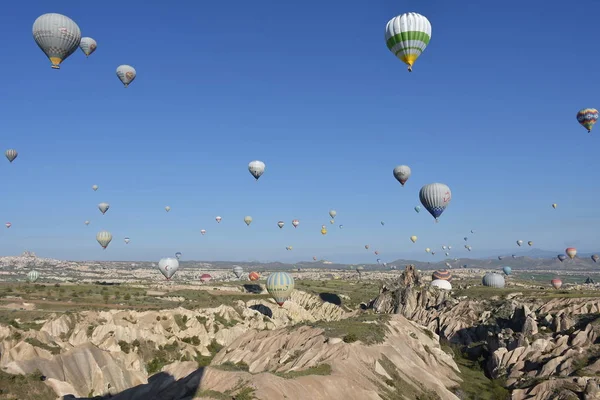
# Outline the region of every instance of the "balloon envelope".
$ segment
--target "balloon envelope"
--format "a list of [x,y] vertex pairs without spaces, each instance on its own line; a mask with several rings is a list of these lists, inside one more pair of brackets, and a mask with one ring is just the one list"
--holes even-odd
[[285,272],[276,272],[269,275],[267,279],[266,286],[268,293],[271,295],[278,305],[282,306],[286,300],[288,300],[292,293],[294,289],[294,280],[292,276]]

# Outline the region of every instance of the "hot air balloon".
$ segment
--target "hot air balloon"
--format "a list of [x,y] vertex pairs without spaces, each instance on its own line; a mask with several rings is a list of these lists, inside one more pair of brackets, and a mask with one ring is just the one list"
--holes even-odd
[[135,79],[137,75],[136,69],[129,65],[120,65],[116,70],[116,74],[119,79],[124,85],[126,89]]
[[52,68],[59,69],[62,62],[75,52],[79,45],[81,40],[81,31],[77,24],[72,20],[66,16],[55,13],[48,13],[42,15],[36,19],[33,25],[33,37],[36,43],[49,59],[52,64]]
[[97,47],[97,43],[93,38],[89,37],[82,37],[79,46],[83,53],[88,57],[95,51]]
[[498,260],[502,260],[503,258],[503,256],[498,256]]
[[441,270],[437,270],[432,273],[432,280],[445,280],[451,282],[452,280],[452,273],[445,269],[439,269]]
[[565,252],[570,259],[574,259],[577,253],[577,252],[576,248],[570,247],[566,249]]
[[464,237],[464,239],[463,237],[464,241],[468,241],[468,237]]
[[333,220],[334,219],[330,220],[330,224],[334,224],[336,222]]
[[556,289],[560,289],[561,288],[563,283],[561,279],[557,277],[551,280],[551,282],[552,286]]
[[580,110],[577,114],[577,119],[580,124],[590,132],[597,121],[599,117],[599,111],[593,108],[586,108]]
[[39,272],[35,270],[32,270],[28,272],[27,277],[27,281],[31,283],[33,283],[38,280],[39,276],[40,276]]
[[528,241],[528,245],[531,246],[533,245],[533,241]]
[[244,217],[244,221],[248,227],[249,225],[250,227],[250,223],[251,224],[253,220],[251,216],[248,216]]
[[394,177],[400,182],[403,187],[409,178],[410,178],[411,174],[411,168],[405,165],[399,165],[394,168],[393,173]]
[[435,252],[433,251],[430,252],[432,253],[430,254],[435,255]]
[[269,275],[267,279],[266,286],[268,292],[273,298],[279,306],[283,305],[285,301],[289,299],[294,289],[294,280],[292,276],[285,272],[276,272]]
[[101,246],[102,248],[106,249],[112,239],[112,236],[110,232],[105,231],[101,231],[97,233],[96,238],[98,242]]
[[445,252],[445,256],[449,256],[449,253],[447,252]]
[[215,219],[217,222],[218,223],[220,223],[222,219],[222,217],[218,216],[216,216]]
[[339,225],[339,228],[342,229],[343,227],[343,225]]
[[425,251],[428,253],[431,251],[430,248],[426,248]]
[[431,36],[431,25],[427,18],[417,13],[410,12],[395,17],[388,21],[385,30],[385,38],[388,49],[403,62],[408,65],[408,71],[412,73],[412,66],[430,42]]
[[446,246],[444,245],[441,246],[442,250],[446,250]]
[[419,197],[422,204],[437,221],[449,204],[452,196],[450,188],[446,185],[441,183],[432,183],[422,187],[419,193]]
[[276,224],[280,227],[278,228],[283,228],[284,224],[285,225],[284,221],[280,221]]
[[516,242],[518,246],[521,246],[523,243],[523,241],[521,240],[517,240]]
[[321,234],[324,235],[328,234],[327,233],[327,229],[326,228],[322,228],[321,230]]
[[175,255],[177,260],[179,260],[181,258],[182,254],[181,252],[176,252],[176,253]]
[[104,202],[98,204],[98,207],[102,214],[105,214],[108,210],[110,207],[110,205],[108,203]]
[[87,220],[84,222],[86,226],[89,225],[90,221]]
[[596,254],[595,254],[591,256],[591,258],[594,262],[598,262],[598,261],[600,258],[600,256]]
[[438,279],[434,280],[433,280],[430,285],[433,287],[436,287],[443,290],[452,290],[452,286],[450,282],[446,280]]
[[158,268],[168,281],[173,275],[174,275],[179,268],[179,264],[178,259],[169,257],[160,259],[158,264]]
[[380,222],[383,227],[385,225],[384,221],[382,221]]
[[317,259],[317,257],[315,256],[313,256],[313,261],[316,261]]
[[448,248],[448,250],[451,250],[452,248],[453,247],[449,245]]
[[209,274],[202,274],[200,277],[200,281],[204,283],[205,283],[209,282],[212,278],[213,277]]
[[517,256],[513,254],[512,257],[513,259],[517,258]]
[[512,268],[509,266],[505,266],[503,267],[503,271],[506,275],[510,275],[512,271]]
[[201,229],[200,233],[203,235],[207,234],[206,233],[206,230],[205,229]]
[[172,209],[171,208],[170,206],[166,206],[165,209],[166,212],[168,212]]
[[248,166],[249,171],[254,177],[257,181],[262,176],[264,172],[266,167],[264,163],[262,161],[254,160],[256,161],[251,161]]
[[253,271],[249,273],[248,277],[250,281],[255,281],[259,280],[260,276],[258,273]]
[[566,261],[567,256],[563,254],[559,254],[557,257],[562,263],[565,259]]
[[330,210],[329,213],[329,214],[332,219],[336,219],[335,218],[337,214],[338,213],[334,210]]
[[474,230],[469,231],[473,234],[474,234]]
[[485,286],[495,288],[504,288],[505,284],[505,280],[503,276],[497,273],[486,273],[482,279],[482,284]]
[[417,213],[420,213],[421,207],[419,206],[415,206],[414,209]]
[[413,235],[413,236],[410,237],[410,240],[414,243],[417,241],[418,237]]
[[286,246],[286,250],[289,250],[287,251],[292,250],[292,246]]
[[129,237],[125,237],[124,240],[124,241],[127,245],[128,243],[129,245],[130,239]]
[[7,151],[6,149],[5,155],[6,157],[9,161],[11,163],[17,158],[18,154],[18,153],[16,150],[12,149],[8,149]]
[[298,219],[294,219],[292,222],[292,224],[294,227],[295,228],[299,225],[299,221]]
[[6,228],[10,228],[12,225],[12,223],[10,222],[6,222],[8,223],[5,223]]
[[235,276],[239,279],[243,273],[243,268],[239,266],[234,266],[233,268],[233,272]]
[[557,208],[557,204],[555,203],[553,203],[552,206],[555,210]]
[[379,253],[377,250],[375,251],[374,252],[375,255],[379,255]]
[[92,188],[94,191],[97,191],[99,187],[97,186],[99,185],[93,185]]

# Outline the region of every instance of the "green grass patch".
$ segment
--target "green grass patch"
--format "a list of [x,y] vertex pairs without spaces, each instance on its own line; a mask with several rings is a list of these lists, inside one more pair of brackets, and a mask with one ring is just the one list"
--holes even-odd
[[42,400],[55,400],[57,396],[53,390],[43,382],[40,378],[42,374],[38,371],[28,375],[14,375],[6,373],[0,370],[0,399],[13,400],[25,400],[29,399]]
[[[368,312],[364,312],[355,317],[345,319],[338,321],[318,321],[309,325],[311,327],[323,329],[323,332],[326,337],[337,337],[342,338],[345,342],[350,343],[360,341],[365,344],[369,345],[383,342],[388,331],[387,323],[392,316],[385,314],[376,314]],[[293,326],[288,329],[294,329]]]
[[380,391],[379,395],[385,400],[407,399],[424,400],[439,400],[440,398],[435,391],[429,390],[417,381],[411,380],[412,384],[410,383],[400,374],[398,369],[394,363],[383,355],[379,362],[380,364],[391,379],[385,377],[385,385],[378,384]]
[[329,364],[323,363],[303,370],[283,372],[279,372],[273,373],[276,375],[285,379],[292,379],[297,378],[302,376],[315,375],[319,375],[324,376],[331,375],[332,369]]
[[61,348],[58,346],[51,346],[38,340],[39,339],[32,338],[28,338],[24,341],[34,346],[48,351],[52,354],[55,355],[60,354]]
[[233,372],[238,371],[242,371],[247,372],[249,371],[249,367],[246,363],[241,361],[236,363],[228,362],[212,366],[212,368],[218,369],[220,370]]
[[348,296],[351,300],[346,300],[342,299],[342,305],[352,309],[356,308],[360,303],[368,301],[375,297],[379,294],[379,284],[375,282],[357,282],[350,280],[297,280],[295,283],[295,288],[318,296],[323,293]]

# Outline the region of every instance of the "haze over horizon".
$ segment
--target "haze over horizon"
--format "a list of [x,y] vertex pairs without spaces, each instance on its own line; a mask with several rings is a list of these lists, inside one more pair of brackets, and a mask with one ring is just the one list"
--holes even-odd
[[[12,4],[10,12],[0,16],[5,51],[12,56],[0,65],[5,80],[0,103],[4,111],[2,146],[19,151],[16,161],[0,163],[4,186],[2,217],[13,226],[2,231],[0,253],[17,255],[28,249],[44,257],[79,260],[156,260],[182,251],[182,260],[309,260],[313,258],[342,262],[371,263],[402,258],[437,262],[446,258],[440,246],[453,245],[449,258],[506,256],[528,250],[527,241],[556,254],[573,245],[582,253],[599,251],[597,200],[600,196],[595,165],[598,132],[587,133],[574,118],[579,108],[599,106],[596,93],[580,81],[600,58],[593,52],[570,52],[568,66],[556,56],[556,48],[569,48],[583,37],[596,37],[596,25],[581,23],[580,14],[565,14],[562,2],[494,2],[482,7],[436,2],[407,7],[390,1],[372,3],[336,1],[270,4],[252,3],[196,3],[175,7],[165,3],[128,2],[128,7],[143,12],[119,13],[113,0],[93,5],[70,0],[51,10],[45,1]],[[87,59],[79,49],[55,71],[32,39],[32,22],[45,11],[66,14],[80,26],[83,35],[97,39],[99,49]],[[433,39],[411,72],[385,48],[384,29],[389,18],[412,9],[430,18]],[[446,183],[452,190],[453,199],[437,225],[425,209],[415,213],[420,187],[431,182]],[[135,66],[138,78],[125,90],[114,72],[120,63]],[[394,166],[408,164],[413,174],[404,188],[391,176]],[[257,183],[246,168],[251,160],[264,160],[267,170]],[[110,230],[114,239],[105,251],[95,241],[97,231]],[[600,3],[584,1],[586,13],[600,12]],[[111,203],[105,216],[97,208],[99,202]],[[337,210],[336,224],[329,224],[329,209]],[[245,215],[254,217],[250,228],[242,222]],[[456,38],[461,38],[465,50],[457,50]],[[323,224],[329,229],[325,237],[318,232]],[[561,35],[555,35],[557,20],[561,21]],[[424,252],[427,246],[437,252],[434,257]],[[474,251],[464,250],[465,236]],[[296,218],[301,222],[296,230],[290,223]],[[522,249],[514,241],[524,240]]]

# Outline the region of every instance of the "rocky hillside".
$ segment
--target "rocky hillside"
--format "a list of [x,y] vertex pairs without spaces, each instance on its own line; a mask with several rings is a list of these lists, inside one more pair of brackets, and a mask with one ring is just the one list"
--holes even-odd
[[[349,311],[304,292],[296,291],[282,309],[269,300],[238,301],[234,306],[223,305],[215,308],[191,310],[181,308],[159,311],[85,311],[51,316],[46,319],[26,323],[18,320],[0,327],[0,374],[19,374],[44,383],[58,395],[68,398],[82,398],[111,394],[113,399],[250,399],[330,399],[334,398],[361,399],[459,399],[451,390],[460,384],[459,369],[450,355],[441,349],[435,334],[400,315],[389,318],[359,311]],[[35,400],[43,400],[40,394]]]

